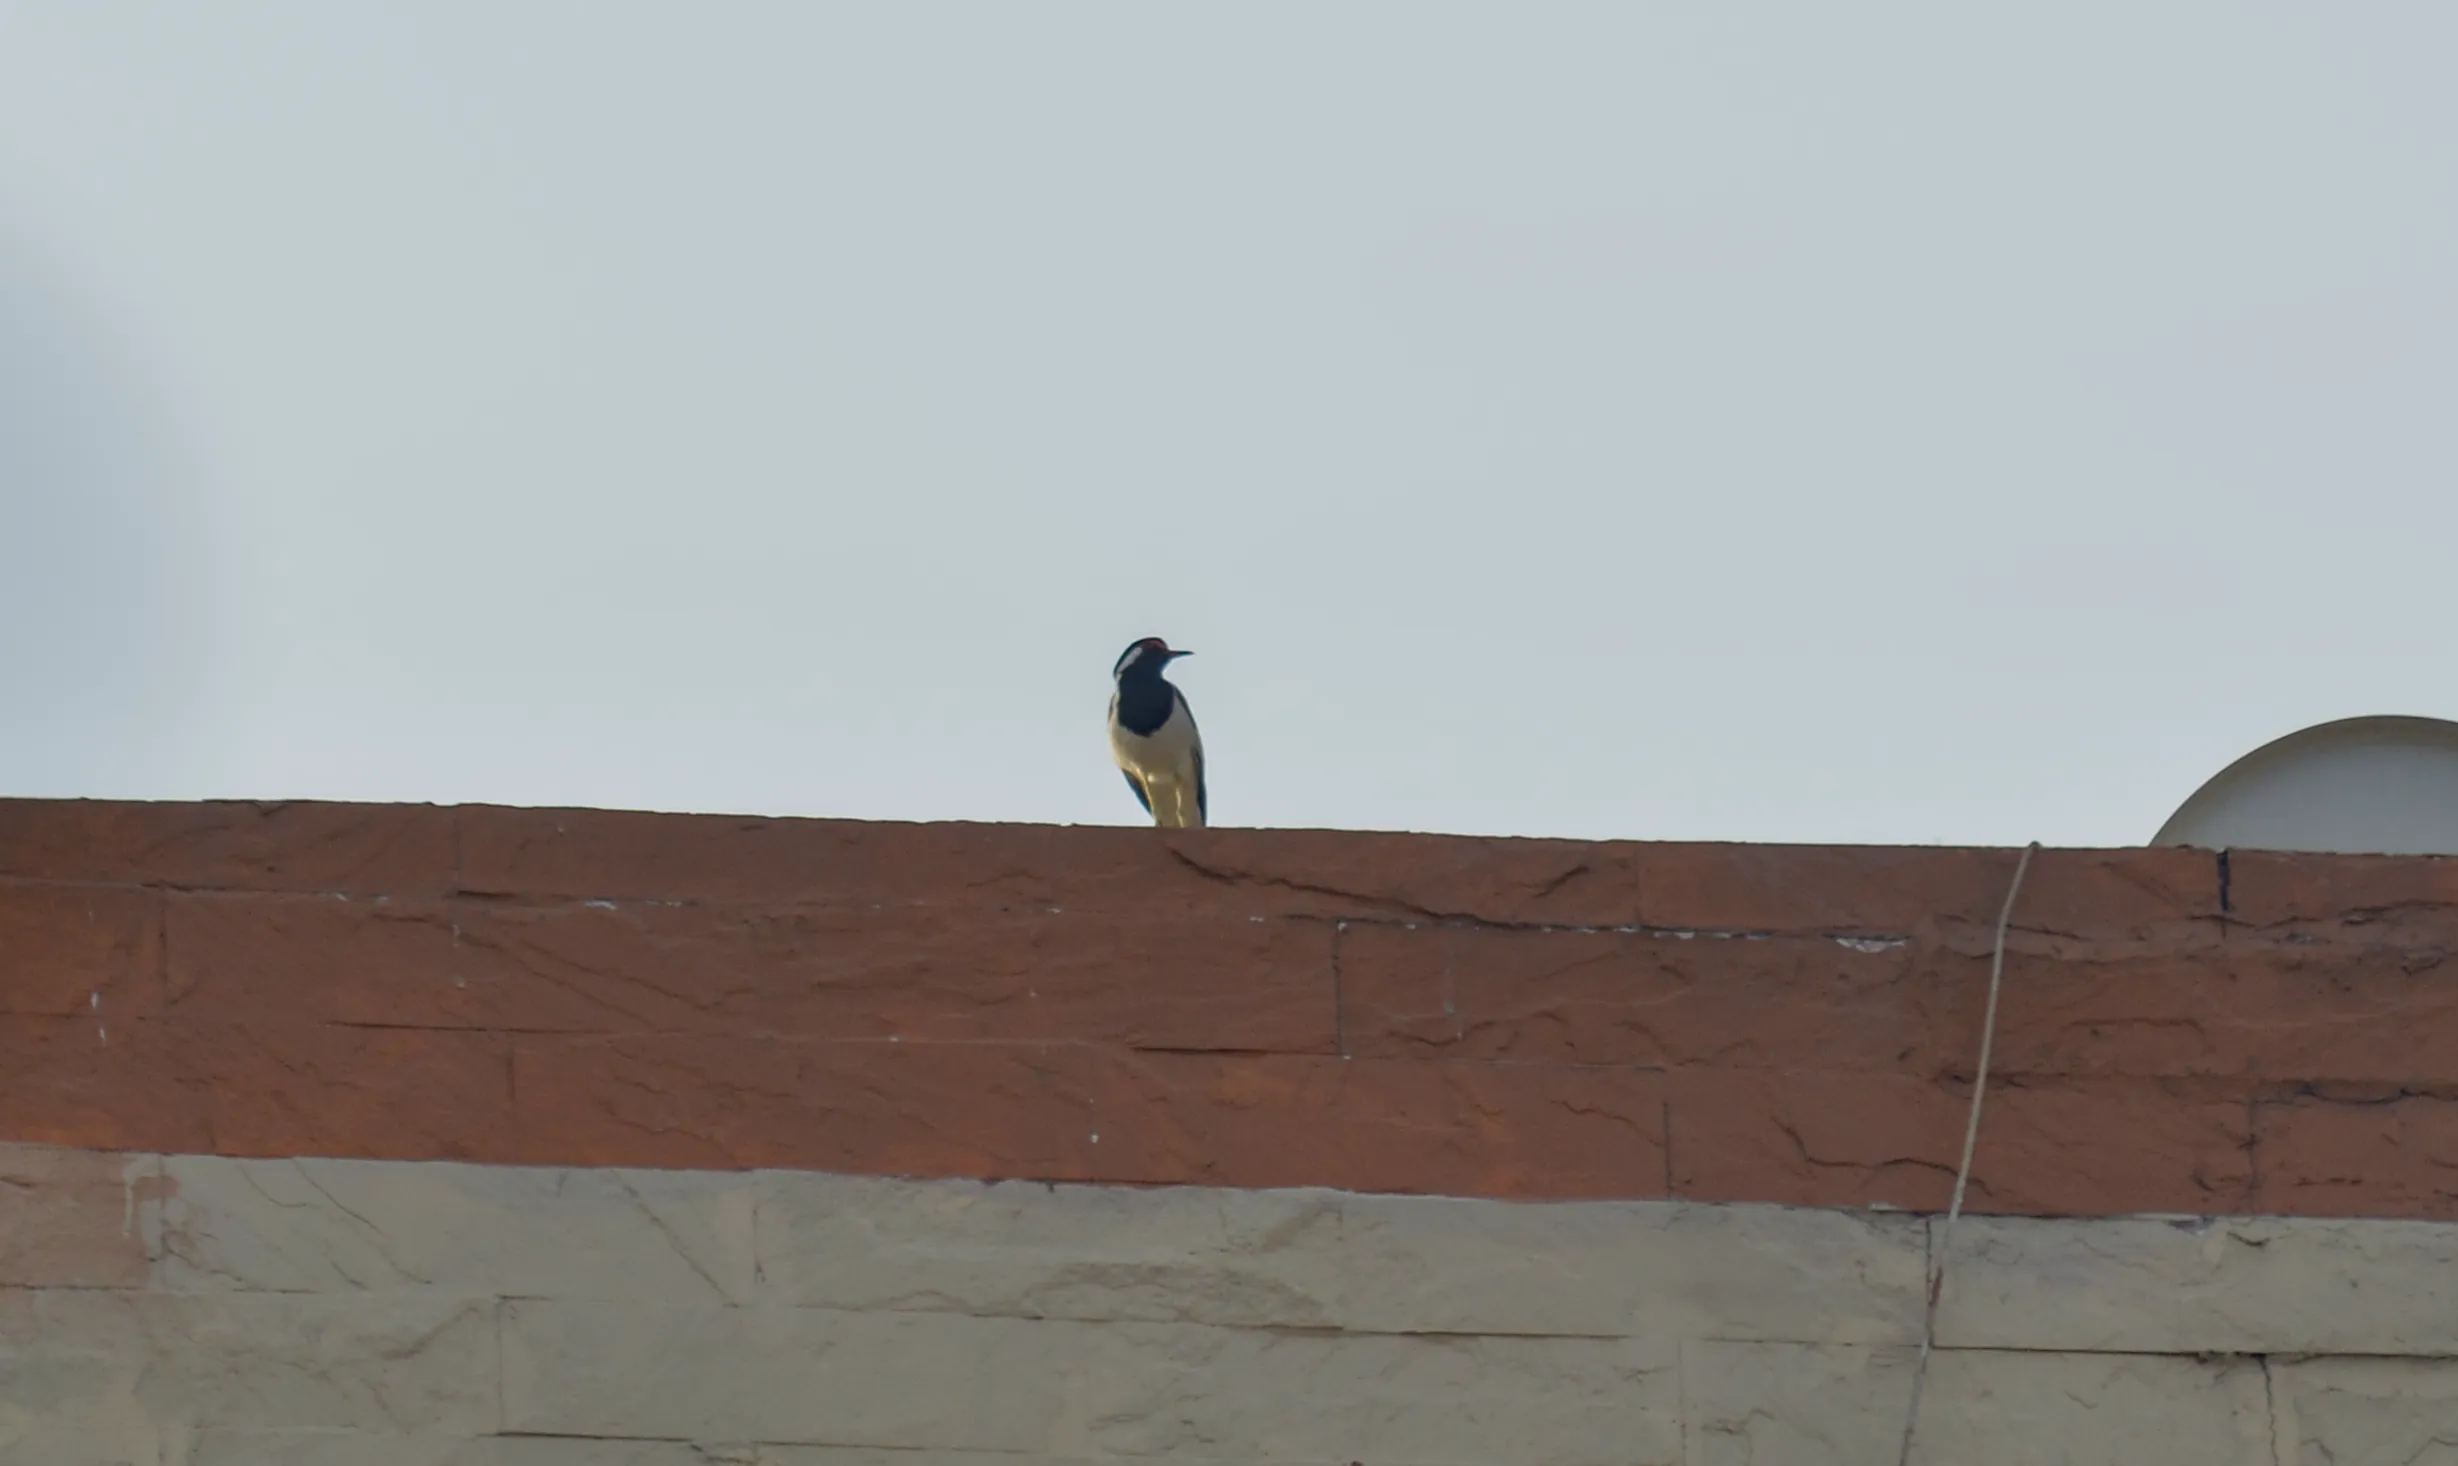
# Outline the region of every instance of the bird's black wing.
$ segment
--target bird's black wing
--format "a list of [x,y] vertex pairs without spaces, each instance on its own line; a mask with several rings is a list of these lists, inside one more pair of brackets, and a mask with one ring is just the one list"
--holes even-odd
[[1187,719],[1192,740],[1192,759],[1197,785],[1199,815],[1208,824],[1208,792],[1205,776],[1204,754],[1199,730],[1196,726],[1191,706],[1185,699],[1183,693],[1177,693],[1176,698],[1179,709]]
[[1153,811],[1147,790],[1141,781],[1131,772],[1121,770],[1123,776],[1148,815]]

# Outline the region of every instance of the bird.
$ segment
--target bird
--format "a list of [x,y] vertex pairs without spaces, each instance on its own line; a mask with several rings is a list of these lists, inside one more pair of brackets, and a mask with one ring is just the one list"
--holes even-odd
[[1203,828],[1208,821],[1208,800],[1202,743],[1191,709],[1181,692],[1162,675],[1169,662],[1193,653],[1169,648],[1161,638],[1145,637],[1126,647],[1113,668],[1116,687],[1109,705],[1109,732],[1113,756],[1132,791],[1159,828]]

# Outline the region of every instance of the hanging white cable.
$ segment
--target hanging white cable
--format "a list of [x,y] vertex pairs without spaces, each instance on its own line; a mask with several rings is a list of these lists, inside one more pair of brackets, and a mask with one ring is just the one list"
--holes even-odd
[[1982,1036],[1966,1130],[1948,1211],[1928,1260],[1923,1325],[1917,1364],[1902,1432],[1897,1466],[1909,1466],[1931,1356],[1948,1248],[1965,1200],[1987,1088],[2011,914],[2033,856],[2041,847],[2036,840],[2025,847],[2008,888],[1996,928]]

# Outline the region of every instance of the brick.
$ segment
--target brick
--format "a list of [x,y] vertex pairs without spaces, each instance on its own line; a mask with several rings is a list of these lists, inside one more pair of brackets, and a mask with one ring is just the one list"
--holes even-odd
[[114,1029],[91,1018],[0,1018],[0,1140],[122,1151],[211,1151],[211,1092],[169,1030],[158,1022],[136,1022]]
[[465,941],[536,987],[547,980],[593,1001],[600,1014],[587,1028],[941,1040],[1096,1041],[1155,1048],[1329,1053],[1336,1039],[1329,924],[1205,916],[1160,917],[1039,910],[949,913],[897,908],[636,907],[612,909],[564,908],[487,910],[473,915]]
[[[1968,1114],[1968,1088],[1898,1076],[1693,1069],[1668,1076],[1674,1195],[1703,1201],[1746,1200],[1822,1206],[1889,1206],[1938,1212],[1948,1205]],[[2157,1211],[2205,1213],[2241,1210],[2251,1193],[2250,1122],[2246,1103],[2170,1089],[2154,1081],[2108,1081],[2087,1085],[1991,1084],[1966,1203],[1974,1211],[2083,1215]]]
[[[1992,929],[2020,852],[1916,847],[1835,847],[1532,840],[1337,832],[1222,830],[1171,847],[1182,860],[1235,889],[1281,892],[1319,914],[1386,920],[1867,937]],[[2041,851],[2026,878],[2021,923],[2034,929],[2112,940],[2172,939],[2219,916],[2215,861],[2206,851],[2128,850]]]
[[1383,1063],[1288,1057],[1151,1056],[1104,1065],[1098,1112],[1125,1124],[1104,1131],[1130,1140],[1135,1159],[1120,1167],[1121,1146],[1106,1149],[1093,1179],[1233,1186],[1331,1186],[1354,1190],[1532,1198],[1655,1197],[1665,1194],[1662,1077],[1647,1071],[1458,1063]]
[[208,1022],[265,1019],[419,1028],[552,1027],[554,1017],[590,1011],[584,1000],[542,981],[526,984],[463,946],[458,904],[435,898],[361,898],[331,895],[173,893],[165,904],[170,1004],[182,1020]]
[[2458,1456],[2458,1359],[2323,1358],[2275,1361],[2271,1367],[2282,1407],[2277,1416],[2290,1432],[2277,1459],[2305,1463],[2405,1463],[2409,1466],[2440,1466]]
[[1440,926],[1373,927],[1346,930],[1339,948],[1343,1031],[1349,1052],[1366,1058],[1442,1056],[1590,1064],[1685,1065],[1936,1071],[1946,1060],[1908,943],[1870,949],[1827,938],[1683,939],[1652,933],[1522,931]]
[[1677,1466],[1681,1459],[1678,1379],[1670,1340],[1515,1339],[1387,1336],[1348,1337],[1151,1324],[1091,1324],[777,1308],[688,1310],[522,1301],[505,1305],[504,1399],[508,1429],[531,1434],[758,1440],[775,1443],[1114,1456],[1343,1461],[1367,1459],[1480,1466],[1499,1460]]
[[158,1010],[163,999],[161,935],[158,894],[138,889],[0,880],[0,1013],[124,1021]]
[[161,1428],[135,1416],[133,1412],[118,1412],[100,1417],[67,1411],[13,1411],[0,1433],[0,1462],[7,1466],[154,1466],[155,1462],[182,1459],[175,1453],[184,1447],[193,1434],[182,1427]]
[[[1334,915],[1401,920],[1826,936],[1895,936],[1992,927],[2020,852],[1902,847],[1837,847],[1565,841],[1319,832],[1227,830],[1204,832],[1204,841],[1172,845],[1183,860],[1238,888],[1280,891],[1333,904],[1304,908]],[[2161,850],[2042,851],[2026,877],[2022,920],[2036,929],[2111,940],[2172,936],[2218,916],[2215,863],[2207,852]]]
[[237,1156],[361,1156],[395,1159],[489,1159],[501,1152],[511,1129],[512,1040],[508,1035],[444,1030],[375,1029],[267,1023],[183,1027],[178,1040],[186,1062],[210,1087],[214,1153]]
[[286,1014],[342,1023],[574,1032],[782,1033],[839,1038],[1086,1040],[1193,1050],[1331,1052],[1335,1031],[1329,924],[1194,916],[1170,918],[981,910],[956,915],[907,909],[633,905],[517,907],[486,903],[211,895],[170,899],[171,985],[180,1012],[215,1017]]
[[150,1272],[146,1240],[134,1223],[139,1197],[158,1197],[164,1188],[147,1159],[110,1153],[0,1142],[0,1287],[126,1288],[144,1285]]
[[858,1173],[1251,1186],[1313,1186],[1494,1196],[1659,1196],[1664,1191],[1660,1076],[1644,1071],[1480,1064],[1378,1063],[1303,1056],[1138,1055],[1080,1045],[847,1043],[666,1037],[639,1039],[524,1039],[518,1053],[520,1155],[526,1163],[732,1167],[779,1166]]
[[[1221,829],[1164,833],[1140,829],[806,820],[472,807],[460,810],[463,887],[471,892],[564,898],[1038,905],[1085,909],[1613,927],[1636,926],[1848,936],[1928,932],[1942,923],[1993,924],[2017,852],[1930,849],[1666,844],[1487,838],[1377,832]],[[2078,935],[2139,938],[2218,916],[2215,864],[2207,852],[2165,850],[2043,851],[2027,880],[2027,921]]]
[[0,1019],[0,1139],[115,1150],[248,1155],[355,1155],[407,1159],[460,1158],[501,1150],[508,1144],[512,1040],[506,1035],[467,1031],[368,1029],[279,1021],[225,1024],[147,1020],[98,1038],[93,1024],[82,1020]]
[[2336,1099],[2310,1095],[2256,1105],[2254,1115],[2258,1180],[2253,1201],[2258,1210],[2309,1216],[2360,1216],[2458,1219],[2458,1100],[2417,1095]]
[[[2082,1462],[2159,1462],[2163,1466],[2249,1466],[2274,1462],[2264,1368],[2259,1360],[1943,1350],[1934,1354],[1911,1459],[1915,1466],[1986,1462],[1990,1466],[2062,1466]],[[1701,1342],[1684,1350],[1684,1374],[1692,1466],[1815,1466],[1896,1459],[1914,1364],[1914,1351],[1806,1344]]]
[[194,888],[442,895],[453,885],[454,813],[431,806],[315,803],[163,803],[62,800],[0,800],[0,876],[56,881]]
[[1095,1169],[1092,1061],[1068,1046],[920,1045],[674,1036],[595,1039],[528,1036],[514,1051],[518,1128],[515,1159],[527,1164],[669,1166],[744,1169],[769,1166],[917,1175],[1015,1175],[1051,1179],[1081,1178]]
[[[2176,847],[2133,847],[2108,849],[2043,849],[2035,853],[2013,907],[2010,928],[2108,942],[2197,942],[2215,934],[2221,912],[2217,863],[2212,852]],[[2015,861],[1997,855],[1988,862],[1989,875],[2003,875],[1970,912],[1973,935],[1991,940]]]
[[1623,1337],[1635,1330],[1690,1328],[1724,1337],[1816,1337],[1865,1342],[1913,1342],[1919,1334],[1926,1234],[1919,1218],[1850,1212],[1662,1202],[1524,1202],[1326,1191],[974,1183],[773,1172],[760,1176],[760,1275],[769,1301],[856,1310],[945,1311],[981,1316],[1185,1323],[1393,1333]]
[[1355,832],[1222,829],[1172,841],[1172,852],[1225,899],[1265,900],[1309,914],[1394,921],[1625,926],[1640,922],[1639,870],[1646,847],[1633,844]]
[[[2009,957],[2001,1003],[1996,1061],[2004,1073],[2072,1076],[2127,1075],[2458,1086],[2458,952],[2335,943],[2292,943],[2235,937],[2205,952],[2137,960],[2059,961],[2030,956]],[[1968,1073],[1985,1009],[1986,962],[1972,958],[1939,978],[1964,1057],[1956,1067]]]
[[2311,1353],[2458,1355],[2458,1227],[2430,1222],[2241,1217],[2044,1219],[1968,1216],[1955,1231],[1940,1304],[1937,1341],[1945,1347],[2195,1354],[2284,1355]]
[[460,809],[462,889],[475,893],[544,898],[805,904],[822,902],[1101,908],[1157,903],[1176,909],[1169,896],[1200,891],[1204,883],[1172,858],[1164,837],[1152,830],[957,823],[932,824],[471,806]]
[[[262,1294],[170,1295],[84,1289],[0,1291],[0,1431],[45,1426],[57,1439],[142,1438],[168,1425],[247,1428],[279,1427],[475,1435],[497,1429],[499,1369],[494,1301],[413,1291],[315,1296]],[[133,1420],[153,1428],[127,1430]]]
[[[2252,1194],[2252,1120],[2246,1103],[2223,1090],[2157,1081],[2057,1082],[2011,1079],[2002,1087],[1992,1083],[1975,1156],[1972,1207],[1985,1211],[2062,1215],[2098,1215],[2143,1212],[2218,1214],[2244,1212]],[[1959,1157],[1962,1115],[1958,1111],[1955,1139]]]
[[741,1174],[550,1169],[438,1162],[172,1156],[161,1162],[169,1194],[159,1209],[160,1286],[177,1291],[327,1292],[422,1287],[469,1294],[683,1302],[749,1301],[755,1292],[754,1182]]
[[2315,929],[2349,934],[2393,930],[2428,933],[2436,943],[2458,939],[2458,859],[2428,856],[2378,856],[2231,850],[2228,856],[2230,922],[2253,928]]
[[[1212,829],[1169,833],[1128,828],[776,819],[473,807],[462,810],[463,887],[473,892],[603,899],[676,899],[800,903],[823,900],[951,905],[988,904],[1110,911],[1405,918],[1446,916],[1626,923],[1635,919],[1635,889],[1611,871],[1629,863],[1637,846],[1338,831]],[[1574,878],[1584,889],[1574,896],[1557,888]]]
[[1901,1076],[1779,1072],[1729,1069],[1688,1069],[1667,1076],[1672,1194],[1681,1198],[1709,1201],[1765,1201],[1794,1205],[1943,1209],[1951,1184],[1951,1168],[1959,1147],[1960,1098],[1944,1085]]
[[[1913,847],[1824,847],[1718,844],[1642,846],[1643,922],[1654,927],[1842,935],[1916,935],[1944,932],[1990,937],[2020,856],[2020,851]],[[2112,940],[2174,936],[2218,915],[2215,865],[2209,853],[2172,849],[2044,850],[2034,856],[2016,906],[2015,925],[2028,930]]]
[[[1500,911],[1608,849],[1580,843],[1333,831],[1216,829],[1165,833],[1148,829],[947,823],[932,824],[469,807],[461,810],[463,888],[474,893],[583,899],[990,906],[1233,916],[1401,917]],[[1600,893],[1563,912],[1608,912],[1610,921],[1630,921],[1634,903],[1623,894]]]

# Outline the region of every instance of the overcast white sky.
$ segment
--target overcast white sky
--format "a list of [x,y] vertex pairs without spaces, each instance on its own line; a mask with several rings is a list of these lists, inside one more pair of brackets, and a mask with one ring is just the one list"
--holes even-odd
[[1140,822],[1101,736],[1110,662],[1137,635],[1197,649],[1176,675],[1202,718],[1219,823],[1756,840],[2138,843],[2210,772],[2277,733],[2357,712],[2458,715],[2450,652],[2458,466],[2458,7],[2414,4],[1383,4],[221,3],[0,4],[0,793],[503,801],[932,819]]

